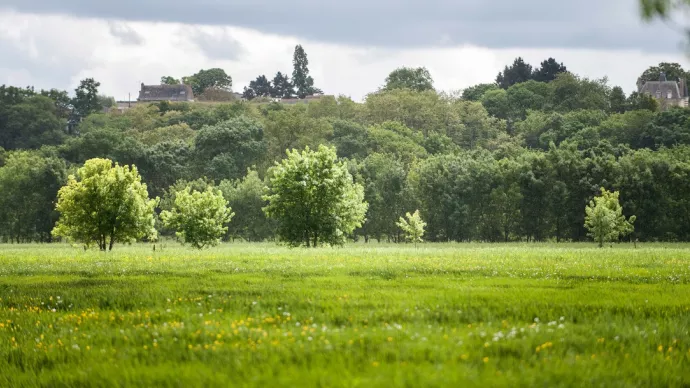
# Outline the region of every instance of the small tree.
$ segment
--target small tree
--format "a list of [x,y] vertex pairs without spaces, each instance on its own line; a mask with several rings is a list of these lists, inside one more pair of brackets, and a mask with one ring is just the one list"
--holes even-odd
[[175,201],[171,211],[162,211],[161,219],[166,227],[176,231],[176,235],[185,243],[189,244],[198,249],[202,249],[208,246],[215,246],[220,242],[220,238],[227,232],[227,225],[235,214],[229,207],[220,190],[214,190],[209,187],[204,192],[194,191],[189,186],[182,191],[176,193]]
[[288,156],[269,171],[269,186],[264,197],[269,203],[264,209],[267,215],[279,221],[278,234],[280,238],[291,246],[316,246],[323,244],[342,245],[347,235],[362,225],[368,206],[364,199],[364,190],[360,184],[353,183],[353,179],[344,163],[338,162],[335,148],[320,145],[318,151],[311,151],[308,146],[302,153],[296,150],[287,151]]
[[634,229],[633,223],[636,221],[636,216],[631,216],[627,221],[622,212],[622,208],[619,202],[619,192],[610,192],[601,187],[601,195],[594,198],[586,208],[585,226],[589,232],[589,236],[593,237],[600,247],[603,247],[604,242],[617,241],[620,237],[630,234]]
[[408,211],[406,214],[407,221],[405,218],[401,217],[396,224],[402,229],[405,234],[406,240],[414,243],[416,248],[418,242],[423,242],[422,238],[425,232],[426,223],[422,220],[418,209],[411,215]]
[[60,217],[51,234],[83,243],[86,247],[96,243],[101,251],[111,250],[115,242],[130,242],[146,236],[156,238],[153,213],[158,199],[149,200],[147,188],[142,182],[136,166],[120,166],[107,159],[89,159],[77,173],[77,177],[69,175],[67,185],[59,189],[56,209],[60,212]]

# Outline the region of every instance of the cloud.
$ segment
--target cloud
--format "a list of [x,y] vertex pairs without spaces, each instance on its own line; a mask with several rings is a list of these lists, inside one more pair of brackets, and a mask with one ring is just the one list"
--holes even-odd
[[463,44],[499,49],[560,47],[582,49],[641,49],[648,52],[676,52],[683,38],[682,34],[659,23],[645,24],[640,22],[637,0],[460,0],[351,0],[347,1],[293,0],[288,3],[277,0],[250,0],[193,2],[186,0],[121,0],[115,3],[110,2],[79,0],[2,0],[2,4],[13,9],[31,13],[52,13],[110,19],[207,25],[238,26],[257,30],[266,33],[294,36],[311,41],[362,46],[376,46],[402,48],[418,48],[432,45]]
[[211,29],[200,27],[189,27],[185,29],[188,36],[202,51],[207,58],[214,60],[238,60],[244,51],[242,44],[232,36],[232,33],[225,28],[219,28]]
[[130,45],[140,45],[144,42],[144,38],[128,25],[124,23],[111,21],[108,23],[109,27],[110,34],[119,39],[123,44]]
[[[417,47],[383,47],[324,42],[236,27],[191,25],[175,23],[135,22],[0,11],[0,84],[73,90],[81,79],[92,76],[102,84],[101,92],[125,101],[129,94],[136,96],[142,82],[149,84],[159,82],[161,76],[170,75],[178,78],[195,73],[201,69],[220,67],[233,77],[233,90],[240,90],[259,75],[264,74],[271,79],[277,71],[292,74],[292,54],[296,44],[302,44],[309,56],[309,68],[317,86],[330,94],[344,94],[359,100],[380,86],[389,72],[400,66],[425,66],[430,70],[438,89],[455,91],[478,83],[493,82],[497,73],[519,55],[535,66],[548,57],[554,57],[575,73],[592,78],[609,76],[610,84],[622,86],[629,94],[634,88],[637,77],[648,67],[663,61],[680,63],[688,69],[688,63],[682,52],[664,53],[647,52],[637,49],[578,49],[556,46],[543,48],[525,47],[499,49],[446,41],[443,46]],[[145,38],[139,45],[129,44],[111,32],[113,25],[126,25],[128,31]]]

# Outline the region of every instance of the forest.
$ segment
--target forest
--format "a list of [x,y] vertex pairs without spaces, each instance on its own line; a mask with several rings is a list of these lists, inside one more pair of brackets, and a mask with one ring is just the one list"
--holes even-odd
[[[57,192],[74,172],[90,158],[108,158],[122,165],[136,165],[151,196],[161,198],[156,213],[170,209],[175,193],[188,187],[202,189],[212,185],[221,191],[235,213],[225,239],[257,241],[274,240],[277,226],[263,213],[266,170],[287,156],[285,150],[334,146],[357,183],[362,184],[368,208],[365,222],[350,238],[362,241],[402,241],[398,218],[416,209],[427,224],[425,241],[588,241],[584,222],[586,205],[602,188],[618,191],[625,216],[636,215],[635,232],[625,238],[642,241],[690,241],[690,109],[661,104],[651,96],[635,93],[626,96],[622,88],[609,85],[607,79],[590,79],[576,75],[551,57],[534,68],[519,57],[488,83],[481,83],[461,91],[443,93],[426,68],[398,68],[360,103],[345,96],[323,96],[308,103],[282,104],[272,97],[303,96],[319,92],[304,63],[295,63],[296,84],[280,71],[276,87],[262,74],[244,91],[244,100],[138,104],[127,111],[103,113],[112,99],[99,95],[100,84],[92,79],[83,80],[71,97],[66,91],[0,86],[0,240],[6,242],[51,242],[51,232],[59,216],[55,208]],[[642,80],[655,81],[663,71],[669,80],[686,79],[688,74],[678,64],[662,63],[642,73]],[[219,88],[230,90],[232,79],[223,72],[224,82]],[[160,235],[173,235],[159,224]],[[204,92],[213,95],[213,81]]]

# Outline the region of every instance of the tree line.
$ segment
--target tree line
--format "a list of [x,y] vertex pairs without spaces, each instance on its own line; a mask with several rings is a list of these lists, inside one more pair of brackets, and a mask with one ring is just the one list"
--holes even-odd
[[[602,189],[618,191],[624,217],[636,216],[635,231],[626,237],[643,241],[690,241],[690,110],[683,108],[664,109],[651,96],[632,94],[626,97],[621,88],[610,86],[606,79],[594,80],[575,75],[554,59],[546,59],[539,68],[526,70],[524,60],[516,60],[499,74],[496,82],[476,85],[454,94],[436,91],[431,74],[424,68],[397,68],[361,104],[343,96],[325,96],[305,104],[256,103],[248,101],[208,104],[162,102],[137,106],[122,113],[103,113],[99,108],[98,83],[90,79],[72,98],[59,91],[35,91],[31,88],[0,86],[0,239],[14,242],[51,241],[60,213],[56,208],[58,192],[87,160],[98,158],[136,167],[150,196],[161,198],[153,210],[154,225],[161,235],[174,236],[178,228],[164,222],[162,214],[173,214],[179,193],[220,192],[234,214],[223,235],[223,239],[270,240],[286,234],[285,225],[265,212],[272,168],[289,159],[286,150],[317,150],[320,145],[331,146],[355,184],[361,185],[366,212],[361,224],[342,236],[367,241],[402,241],[406,238],[399,218],[419,210],[418,217],[426,223],[424,238],[430,241],[586,241],[585,208]],[[660,70],[684,71],[679,65],[663,63],[646,71],[647,77]]]

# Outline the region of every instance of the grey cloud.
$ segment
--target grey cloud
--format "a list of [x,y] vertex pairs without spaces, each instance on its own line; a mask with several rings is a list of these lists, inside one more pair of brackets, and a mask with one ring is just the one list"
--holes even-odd
[[144,42],[144,38],[138,33],[133,29],[124,23],[115,22],[111,21],[109,24],[109,28],[110,34],[119,39],[123,44],[130,45],[140,45]]
[[276,0],[191,1],[185,0],[121,0],[117,2],[106,2],[87,0],[0,0],[0,4],[25,12],[53,13],[126,20],[177,22],[191,24],[216,25],[233,25],[257,29],[263,32],[294,35],[312,40],[370,46],[401,47],[435,46],[442,42],[477,45],[492,48],[539,48],[546,47],[612,49],[639,49],[651,52],[678,52],[683,35],[659,23],[647,25],[640,21],[636,0],[353,0],[345,1],[293,0],[288,3]]
[[222,60],[236,60],[240,59],[241,55],[244,51],[242,44],[232,36],[229,32],[224,30],[222,33],[208,33],[199,28],[191,27],[180,32],[191,39],[193,43],[197,45],[209,59]]

